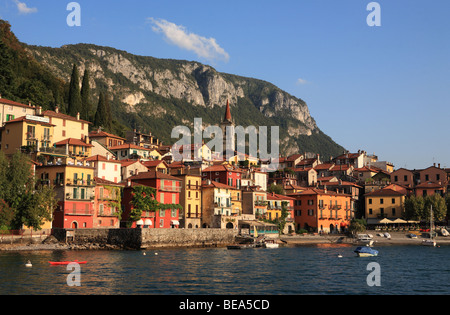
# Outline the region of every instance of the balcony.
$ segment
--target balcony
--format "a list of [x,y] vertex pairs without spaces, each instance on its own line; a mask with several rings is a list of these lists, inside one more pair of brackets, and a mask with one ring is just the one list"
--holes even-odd
[[67,179],[66,185],[71,186],[85,186],[92,187],[96,185],[96,183],[95,181],[91,179],[92,180],[74,179]]
[[159,187],[160,192],[161,191],[174,192],[181,192],[181,187],[175,186],[173,186],[163,185]]
[[328,208],[331,210],[341,210],[342,206],[340,205],[330,205]]
[[91,209],[65,209],[65,215],[70,215],[87,216],[92,216],[94,215],[94,211]]
[[254,206],[261,207],[266,207],[268,203],[266,200],[256,200],[255,199]]

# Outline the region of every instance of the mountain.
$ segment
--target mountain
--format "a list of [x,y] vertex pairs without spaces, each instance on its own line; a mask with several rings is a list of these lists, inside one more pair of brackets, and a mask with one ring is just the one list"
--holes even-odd
[[[223,119],[227,99],[230,103],[232,115],[236,125],[249,126],[280,126],[280,152],[286,155],[307,152],[321,153],[322,158],[342,154],[343,148],[322,132],[310,114],[307,104],[270,83],[256,79],[218,72],[212,67],[198,62],[155,58],[135,55],[117,49],[89,44],[66,45],[59,48],[32,46],[21,43],[14,49],[25,50],[28,58],[53,75],[53,80],[65,82],[61,98],[61,84],[43,84],[54,98],[44,104],[37,102],[45,108],[52,108],[58,105],[64,107],[67,102],[68,84],[74,63],[78,66],[80,76],[88,68],[90,75],[91,101],[95,110],[100,91],[107,92],[113,116],[116,122],[114,132],[124,135],[125,130],[135,128],[145,132],[150,132],[169,145],[179,139],[171,139],[172,128],[179,125],[192,127],[194,118],[202,118],[204,125],[218,125]],[[16,95],[22,100],[26,95]]]

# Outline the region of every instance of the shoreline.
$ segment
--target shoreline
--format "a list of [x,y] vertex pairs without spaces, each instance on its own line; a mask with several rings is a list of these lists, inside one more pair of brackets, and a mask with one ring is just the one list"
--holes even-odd
[[[96,243],[76,244],[68,244],[57,242],[49,244],[45,243],[28,242],[19,244],[0,244],[0,252],[29,251],[56,251],[60,250],[64,251],[103,250],[144,250],[144,248],[138,249],[128,248],[107,244]],[[323,244],[337,245],[360,246],[355,239],[347,237],[343,235],[283,235],[278,238],[282,246],[322,245]],[[419,237],[415,239],[408,238],[404,232],[393,232],[390,239],[373,234],[374,243],[371,247],[395,245],[411,245],[416,246],[421,245],[423,238]],[[225,247],[232,244],[209,245],[201,246],[146,246],[145,249],[150,249],[157,248],[161,249],[180,248],[212,248]],[[437,246],[444,245],[450,245],[450,237],[445,237],[439,236],[436,238]]]

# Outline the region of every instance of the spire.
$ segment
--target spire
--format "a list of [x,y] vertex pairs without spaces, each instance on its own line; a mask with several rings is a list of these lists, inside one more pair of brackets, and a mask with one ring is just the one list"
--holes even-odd
[[228,121],[231,122],[232,118],[230,109],[229,100],[227,100],[227,104],[226,111],[225,115],[224,122]]

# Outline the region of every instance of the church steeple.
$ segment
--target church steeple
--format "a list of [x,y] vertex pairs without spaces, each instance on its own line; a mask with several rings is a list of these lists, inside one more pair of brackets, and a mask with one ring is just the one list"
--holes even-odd
[[229,101],[227,98],[227,103],[225,115],[224,120],[224,122],[232,122],[231,110],[230,109]]

